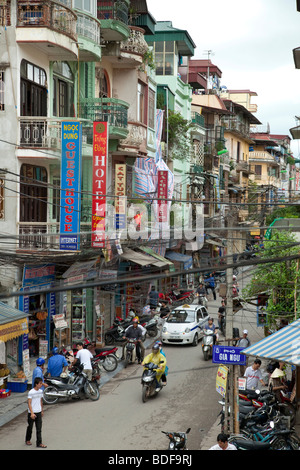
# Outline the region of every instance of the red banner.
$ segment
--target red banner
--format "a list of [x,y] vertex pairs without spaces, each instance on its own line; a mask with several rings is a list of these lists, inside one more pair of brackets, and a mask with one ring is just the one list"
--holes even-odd
[[168,200],[167,202],[168,194],[168,171],[163,170],[159,170],[158,173],[158,185],[157,189],[158,195],[158,221],[161,222],[167,222],[167,206]]
[[92,246],[101,248],[105,247],[105,227],[106,205],[106,185],[107,169],[108,147],[108,122],[94,122],[93,129],[93,185],[92,208]]

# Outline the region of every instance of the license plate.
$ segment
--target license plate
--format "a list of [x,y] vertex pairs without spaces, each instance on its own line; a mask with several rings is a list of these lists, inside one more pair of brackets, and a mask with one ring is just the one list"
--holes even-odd
[[172,339],[178,339],[181,337],[178,335],[173,335],[169,338]]

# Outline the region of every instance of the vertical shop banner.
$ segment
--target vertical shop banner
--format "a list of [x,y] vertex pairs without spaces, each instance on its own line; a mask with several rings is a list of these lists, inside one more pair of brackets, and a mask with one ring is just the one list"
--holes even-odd
[[115,227],[117,230],[122,229],[126,229],[126,215],[127,209],[126,186],[126,164],[116,164],[115,167],[115,214],[116,220]]
[[161,222],[167,222],[168,210],[167,212],[168,204],[168,171],[162,170],[158,170],[158,182],[157,191],[158,197],[158,221]]
[[106,189],[108,146],[108,122],[94,122],[93,127],[93,186],[92,209],[92,247],[105,248],[105,227],[106,205]]
[[80,122],[73,121],[71,122],[62,122],[62,144],[61,167],[61,196],[60,219],[60,250],[78,250],[80,239],[80,218],[81,196],[81,172],[82,126]]

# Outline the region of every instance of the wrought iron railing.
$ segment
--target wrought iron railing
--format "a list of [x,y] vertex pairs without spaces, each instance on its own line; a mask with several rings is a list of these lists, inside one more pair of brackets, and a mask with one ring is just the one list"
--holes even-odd
[[17,27],[47,27],[58,32],[65,34],[76,40],[76,21],[77,17],[74,11],[64,4],[62,2],[50,0],[44,0],[42,1],[36,0],[29,2],[26,0],[18,0],[17,17]]
[[98,19],[103,20],[111,20],[111,19],[120,21],[127,25],[128,25],[128,8],[125,2],[118,0],[117,1],[113,0],[105,1],[98,2],[97,11],[97,15]]
[[128,121],[128,112],[129,104],[123,101],[117,99],[111,98],[94,98],[92,99],[85,99],[81,101],[80,106],[80,114],[81,118],[93,121],[101,121],[108,122],[112,126],[127,129]]
[[77,34],[87,39],[92,40],[95,44],[100,44],[100,23],[94,18],[77,12],[77,21],[76,30]]

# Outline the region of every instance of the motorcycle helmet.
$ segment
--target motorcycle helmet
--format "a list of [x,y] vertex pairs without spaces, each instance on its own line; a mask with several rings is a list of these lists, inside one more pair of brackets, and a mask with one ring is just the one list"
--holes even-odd
[[152,352],[155,353],[159,352],[160,348],[159,344],[157,343],[155,343],[152,347]]
[[41,366],[41,365],[45,364],[45,360],[44,359],[40,357],[40,359],[39,357],[36,361],[37,366]]
[[57,347],[54,347],[52,350],[52,354],[55,355],[59,354],[57,353],[59,352]]
[[132,321],[134,322],[132,323],[138,323],[139,321],[138,317],[134,317]]

